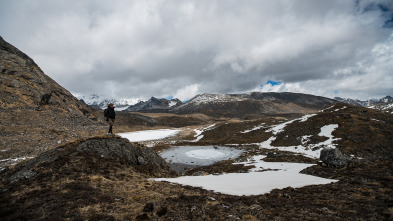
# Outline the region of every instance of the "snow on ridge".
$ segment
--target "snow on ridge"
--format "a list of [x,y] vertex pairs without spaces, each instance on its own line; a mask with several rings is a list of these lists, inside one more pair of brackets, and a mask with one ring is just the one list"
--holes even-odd
[[24,156],[26,157],[12,158],[4,159],[0,160],[0,162],[9,162],[7,161],[15,162],[24,161],[22,160],[31,159],[35,157]]
[[184,107],[190,105],[198,105],[213,102],[220,103],[236,101],[243,101],[245,98],[230,95],[226,94],[208,94],[204,93],[206,94],[201,94],[194,97],[187,102],[180,106],[180,107]]
[[265,128],[265,123],[263,123],[259,125],[254,127],[255,128],[253,128],[239,132],[242,133],[247,133],[257,130],[264,128]]
[[278,125],[276,125],[265,131],[267,132],[271,132],[275,135],[276,135],[284,130],[284,129],[287,125],[292,123],[296,121],[303,122],[307,121],[310,118],[317,115],[318,114],[308,114],[310,115],[306,115],[300,118],[294,119],[283,123]]
[[91,105],[95,105],[100,106],[101,109],[105,109],[109,103],[112,103],[116,106],[128,106],[133,105],[137,103],[142,100],[139,98],[122,98],[116,99],[114,98],[102,97],[96,94],[93,94],[89,96],[85,96],[80,94],[73,95],[79,99],[82,99],[86,104]]
[[216,124],[213,124],[209,126],[204,128],[200,128],[194,129],[194,130],[196,134],[194,137],[196,137],[196,139],[190,142],[197,142],[202,139],[204,135],[202,133],[209,130],[213,129]]
[[336,109],[332,112],[338,112],[339,111],[347,108],[347,106],[343,106],[342,108]]
[[176,105],[178,103],[176,102],[171,100],[169,103],[169,107],[172,107]]

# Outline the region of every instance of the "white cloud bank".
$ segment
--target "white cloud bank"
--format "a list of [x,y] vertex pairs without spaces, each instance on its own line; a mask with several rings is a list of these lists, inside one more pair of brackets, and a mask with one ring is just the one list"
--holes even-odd
[[197,93],[229,93],[249,91],[270,80],[281,81],[282,85],[276,86],[271,90],[300,92],[331,97],[338,96],[365,99],[393,94],[392,68],[393,64],[392,29],[393,2],[389,0],[347,0],[316,1],[300,0],[291,1],[281,0],[243,1],[197,0],[178,0],[102,1],[84,0],[69,2],[46,0],[28,1],[0,0],[0,35],[6,40],[31,56],[46,73],[72,92],[88,95],[93,93],[120,98],[163,97],[176,95],[186,99]]

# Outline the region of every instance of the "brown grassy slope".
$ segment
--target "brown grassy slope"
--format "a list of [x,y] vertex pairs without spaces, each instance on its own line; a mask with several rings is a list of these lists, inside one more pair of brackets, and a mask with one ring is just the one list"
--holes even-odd
[[[31,58],[13,46],[7,43],[0,36],[0,146],[1,150],[0,155],[0,159],[16,158],[34,155],[44,150],[52,148],[60,144],[71,140],[96,134],[103,129],[104,125],[100,120],[96,112],[82,103],[66,90],[45,74]],[[10,162],[0,162],[0,167]]]

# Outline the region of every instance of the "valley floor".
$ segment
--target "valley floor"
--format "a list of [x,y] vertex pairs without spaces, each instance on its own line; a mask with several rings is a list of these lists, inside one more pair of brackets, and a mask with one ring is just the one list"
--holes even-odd
[[[15,183],[6,182],[3,178],[0,187],[0,218],[7,220],[38,220],[42,219],[97,220],[386,220],[393,219],[393,168],[392,161],[393,121],[392,116],[350,107],[338,106],[308,117],[288,119],[274,117],[251,120],[205,121],[203,125],[196,125],[181,127],[176,135],[153,141],[138,141],[139,145],[143,145],[161,153],[177,146],[229,146],[243,151],[239,158],[220,161],[211,165],[185,168],[183,172],[189,180],[181,186],[178,175],[172,175],[141,166],[130,166],[119,161],[94,155],[79,156],[72,159],[62,159],[66,164],[54,164],[49,167],[36,169],[42,172],[38,177],[22,179]],[[268,174],[276,170],[287,171],[293,168],[286,168],[284,163],[277,168],[257,163],[282,162],[315,164],[306,168],[298,168],[301,176],[313,175],[328,180],[322,185],[295,186],[295,183],[305,177],[294,177],[289,173],[282,173],[281,178],[287,179],[289,186],[273,187],[267,192],[255,192],[244,186],[239,186],[240,195],[222,191],[231,181],[224,182],[209,190],[196,186],[203,186],[199,179],[217,178],[231,174],[237,174],[237,181],[251,183],[258,178],[258,174],[246,173],[256,169],[261,174]],[[341,168],[328,167],[320,162],[316,154],[322,147],[337,147],[352,160],[348,166]],[[278,177],[266,176],[257,181],[263,183],[263,179],[269,182]],[[168,182],[157,181],[151,178],[165,178],[169,176]],[[263,162],[256,156],[264,155]],[[249,159],[255,159],[254,164],[250,163]],[[247,178],[241,177],[248,174]]]

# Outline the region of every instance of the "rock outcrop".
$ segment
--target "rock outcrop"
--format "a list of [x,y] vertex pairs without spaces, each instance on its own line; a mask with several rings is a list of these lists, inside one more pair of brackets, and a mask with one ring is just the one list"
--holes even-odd
[[350,162],[348,158],[342,154],[340,150],[336,148],[332,149],[333,148],[326,148],[322,150],[321,149],[320,160],[321,160],[329,167],[335,167],[339,168],[347,166],[349,163]]
[[[34,158],[16,165],[14,169],[3,171],[1,177],[7,182],[14,183],[24,179],[30,179],[39,175],[42,167],[50,167],[55,170],[64,166],[70,162],[78,158],[82,159],[87,157],[102,159],[106,158],[115,161],[119,161],[126,165],[133,166],[140,166],[150,169],[149,174],[153,175],[159,173],[170,174],[170,170],[165,160],[151,149],[131,143],[127,139],[116,137],[111,138],[105,137],[97,137],[84,140],[79,140],[75,142],[69,143],[41,154]],[[83,161],[79,161],[81,167],[85,167],[88,172],[88,169]],[[99,159],[95,163],[100,164]]]

